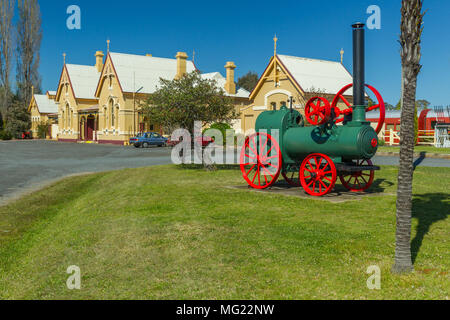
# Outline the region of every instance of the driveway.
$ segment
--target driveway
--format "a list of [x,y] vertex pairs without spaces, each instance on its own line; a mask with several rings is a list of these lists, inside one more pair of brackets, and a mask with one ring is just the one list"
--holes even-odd
[[109,145],[99,145],[63,143],[48,141],[12,141],[8,142],[0,142],[0,206],[8,200],[19,196],[27,192],[35,190],[54,181],[67,176],[80,174],[151,166],[169,164],[171,163],[170,154],[172,149],[164,148],[138,149],[131,147],[125,147]]
[[[107,145],[60,143],[49,141],[18,141],[0,142],[0,205],[11,199],[40,188],[52,182],[70,175],[118,170],[128,168],[135,168],[167,164],[171,164],[171,149],[165,148],[137,149],[133,147],[126,147]],[[450,167],[450,161],[445,159],[423,159],[419,166],[442,167]],[[378,165],[398,165],[398,157],[375,157],[374,162]]]

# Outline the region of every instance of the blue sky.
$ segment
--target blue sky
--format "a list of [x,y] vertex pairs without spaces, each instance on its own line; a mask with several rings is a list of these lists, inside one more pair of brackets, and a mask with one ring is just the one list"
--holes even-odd
[[[340,61],[340,48],[345,49],[344,65],[352,71],[352,41],[350,24],[357,21],[366,21],[369,16],[366,11],[370,5],[377,5],[381,8],[382,30],[367,30],[367,83],[374,85],[389,103],[396,104],[400,98],[401,69],[398,43],[401,0],[346,0],[244,1],[175,1],[144,1],[40,0],[44,34],[41,50],[41,69],[43,91],[56,89],[63,62],[62,52],[67,52],[67,62],[77,64],[95,64],[94,54],[96,50],[106,51],[106,38],[111,39],[111,51],[138,54],[150,53],[159,57],[174,57],[177,51],[186,51],[192,58],[192,51],[196,51],[196,64],[202,72],[220,71],[224,74],[225,61],[234,61],[238,66],[237,77],[253,70],[261,75],[273,53],[273,39],[275,32],[279,38],[278,53],[283,54]],[[450,105],[450,0],[425,0],[425,8],[429,10],[425,19],[425,29],[423,37],[423,67],[418,86],[418,99],[427,99],[434,105]],[[81,8],[81,30],[67,30],[67,7],[74,4]]]

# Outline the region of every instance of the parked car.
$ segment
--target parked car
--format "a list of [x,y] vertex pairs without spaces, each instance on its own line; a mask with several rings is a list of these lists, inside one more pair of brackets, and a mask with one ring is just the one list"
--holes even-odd
[[[204,148],[205,148],[212,143],[216,142],[215,141],[214,139],[206,136],[202,137],[198,137],[197,140],[202,146]],[[173,147],[181,143],[182,139],[173,141],[169,139],[167,142],[167,145],[171,147]]]
[[151,132],[147,132],[149,133],[141,133],[136,136],[137,137],[130,138],[130,145],[134,145],[137,148],[148,148],[152,146],[162,147],[167,145],[168,139],[164,137],[157,133]]

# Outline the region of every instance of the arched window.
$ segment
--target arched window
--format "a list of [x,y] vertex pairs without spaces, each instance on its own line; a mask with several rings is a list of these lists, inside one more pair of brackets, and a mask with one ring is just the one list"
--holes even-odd
[[103,114],[104,120],[103,125],[103,129],[107,129],[107,108],[108,107],[104,106]]
[[113,101],[111,98],[110,103],[109,109],[111,120],[111,128],[114,127],[115,120],[114,111],[114,106]]
[[115,109],[115,116],[116,128],[119,129],[119,107],[118,105]]
[[68,128],[69,128],[70,124],[70,119],[69,106],[67,103],[65,112],[66,116],[66,120],[65,125],[66,123],[65,127]]
[[64,128],[65,120],[65,115],[64,110],[62,110],[61,115],[61,127]]

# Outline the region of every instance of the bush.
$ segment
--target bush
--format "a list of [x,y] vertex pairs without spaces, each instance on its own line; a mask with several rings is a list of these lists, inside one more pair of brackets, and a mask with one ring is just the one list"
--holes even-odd
[[386,143],[384,139],[379,139],[379,146],[382,147],[386,145]]
[[10,140],[12,139],[12,135],[8,132],[4,130],[0,131],[0,140]]
[[45,139],[48,133],[49,128],[49,124],[45,122],[41,122],[37,127],[37,135],[39,139]]
[[[223,139],[223,143],[225,147],[227,140],[226,131],[228,130],[232,130],[231,126],[229,124],[223,123],[217,123],[212,125],[210,125],[212,126],[208,129],[204,130],[204,135],[210,129],[213,129],[218,130],[222,133]],[[208,136],[210,135],[206,134],[206,136]]]

